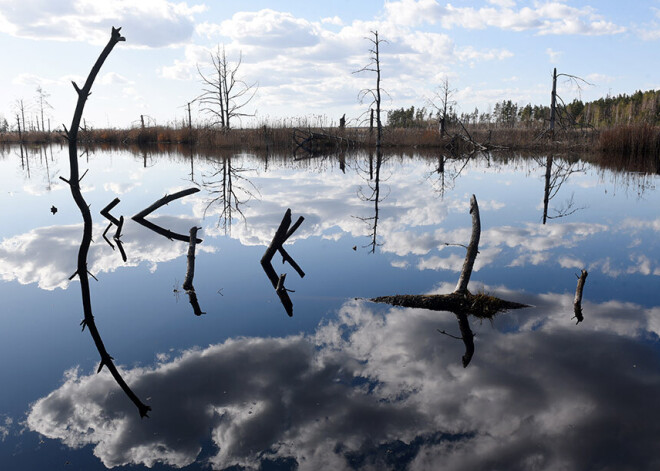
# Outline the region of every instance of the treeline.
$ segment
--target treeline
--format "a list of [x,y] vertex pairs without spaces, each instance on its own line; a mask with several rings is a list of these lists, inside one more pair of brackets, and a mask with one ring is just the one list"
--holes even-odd
[[[644,124],[651,125],[660,125],[660,90],[643,91],[638,91],[631,95],[623,94],[616,96],[610,96],[586,103],[578,98],[567,104],[558,99],[557,108],[557,119],[562,127],[583,127],[606,128],[615,126]],[[539,127],[547,123],[550,117],[550,106],[526,104],[522,106],[509,100],[503,100],[486,112],[481,112],[476,108],[471,112],[462,112],[458,114],[453,106],[448,108],[444,123],[448,126],[460,122],[466,125],[486,125],[500,127]],[[411,107],[387,111],[388,126],[399,128],[421,128],[437,124],[442,117],[440,112],[429,111],[424,107],[419,108]]]

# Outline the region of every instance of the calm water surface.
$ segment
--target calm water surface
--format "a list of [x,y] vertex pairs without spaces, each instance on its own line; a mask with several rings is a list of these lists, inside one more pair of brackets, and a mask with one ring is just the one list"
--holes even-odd
[[[22,159],[18,148],[0,150],[2,224],[0,228],[0,378],[0,461],[3,469],[102,469],[114,467],[169,469],[504,469],[511,470],[660,469],[660,294],[660,198],[656,174],[616,172],[561,156],[455,159],[409,155],[370,156],[362,154],[298,160],[286,157],[116,150],[93,150],[80,158],[83,193],[93,212],[93,242],[88,259],[95,319],[106,346],[130,387],[152,410],[144,420],[105,368],[96,375],[99,355],[87,330],[81,333],[82,306],[79,281],[73,279],[83,220],[62,177],[69,178],[66,148],[30,149]],[[483,232],[470,288],[533,306],[499,315],[491,322],[471,318],[476,353],[467,368],[462,368],[463,343],[437,331],[460,336],[454,314],[374,304],[366,299],[381,295],[447,293],[454,289],[463,260],[470,233],[469,197],[476,194]],[[203,316],[196,316],[182,285],[186,274],[188,243],[165,238],[130,219],[163,196],[192,186],[202,190],[152,212],[150,222],[184,235],[194,226],[200,227],[193,284]],[[288,317],[259,262],[288,208],[304,221],[284,247],[306,274],[302,277],[277,254],[272,261],[277,274],[285,273],[295,315]],[[117,196],[121,202],[110,213],[127,218],[121,236],[126,262],[108,231],[109,244],[102,235],[109,222],[98,212]],[[583,302],[584,321],[577,325],[572,313],[577,274],[588,269]]]

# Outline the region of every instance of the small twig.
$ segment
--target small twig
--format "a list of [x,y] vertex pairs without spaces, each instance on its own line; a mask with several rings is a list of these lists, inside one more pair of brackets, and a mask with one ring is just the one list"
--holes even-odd
[[437,329],[436,329],[439,333],[443,334],[455,339],[460,340],[462,341],[463,339],[462,337],[458,337],[448,333],[443,330]]

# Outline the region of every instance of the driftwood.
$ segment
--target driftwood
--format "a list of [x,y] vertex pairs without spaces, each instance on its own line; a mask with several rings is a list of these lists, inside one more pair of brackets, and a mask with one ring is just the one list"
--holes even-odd
[[582,301],[583,291],[586,280],[588,273],[586,269],[582,269],[581,274],[578,279],[574,301],[574,316],[577,320],[576,325],[584,320],[583,316],[581,303]]
[[463,367],[468,367],[474,353],[474,335],[469,325],[468,314],[483,319],[491,319],[497,314],[509,310],[530,307],[524,304],[508,301],[484,294],[471,294],[467,288],[478,251],[481,228],[479,211],[476,198],[473,194],[470,201],[470,213],[472,217],[472,232],[469,244],[466,249],[466,256],[456,288],[453,293],[436,295],[400,295],[379,297],[370,299],[370,301],[398,306],[427,309],[438,311],[449,311],[456,315],[462,337],[455,337],[441,330],[440,332],[463,341],[465,346],[465,353],[462,358]]
[[272,259],[277,251],[283,256],[283,262],[287,262],[294,268],[301,278],[305,276],[304,272],[283,247],[283,245],[286,241],[304,221],[304,217],[300,216],[296,222],[292,227],[291,208],[287,210],[272,240],[262,257],[260,262],[264,271],[269,279],[288,315],[293,317],[293,305],[288,293],[290,290],[286,289],[284,285],[286,274],[281,274],[279,277],[272,265]]
[[[171,240],[177,240],[185,242],[190,242],[190,237],[184,234],[177,233],[161,227],[146,219],[147,216],[157,209],[175,200],[200,191],[199,188],[193,187],[170,195],[166,195],[132,217],[133,220],[147,228]],[[202,239],[196,239],[196,243],[201,243]]]
[[69,184],[73,198],[81,212],[83,219],[83,234],[77,260],[77,268],[76,273],[80,281],[84,318],[80,325],[88,328],[101,358],[97,373],[106,366],[118,384],[138,409],[141,417],[146,417],[151,408],[145,405],[129,387],[114,364],[113,359],[106,350],[97,327],[93,316],[87,266],[87,258],[92,239],[92,219],[90,209],[81,192],[78,162],[78,133],[85,104],[90,93],[92,85],[104,62],[116,44],[126,39],[120,35],[120,28],[113,28],[110,39],[91,70],[82,89],[74,81],[73,85],[78,95],[78,99],[72,121],[70,131],[64,128],[69,147],[70,179],[65,181]]

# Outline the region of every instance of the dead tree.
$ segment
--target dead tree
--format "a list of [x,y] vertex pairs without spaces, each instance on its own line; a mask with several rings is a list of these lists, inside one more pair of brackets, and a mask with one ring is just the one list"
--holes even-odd
[[[171,195],[166,195],[132,217],[133,220],[147,228],[171,240],[177,240],[185,242],[189,242],[190,240],[189,236],[171,231],[155,224],[152,222],[147,220],[146,217],[147,216],[157,209],[177,199],[199,192],[199,188],[193,187],[175,193]],[[201,243],[202,239],[196,239],[196,243]]]
[[[36,97],[37,105],[39,110],[41,122],[41,129],[44,133],[46,130],[44,119],[44,114],[46,110],[53,109],[53,107],[48,101],[50,94],[45,91],[41,86],[37,86],[36,91]],[[50,123],[48,131],[50,132]]]
[[77,146],[78,132],[85,104],[90,93],[92,85],[104,62],[116,44],[126,39],[120,35],[120,28],[112,28],[110,39],[91,70],[82,89],[74,82],[72,82],[78,96],[77,102],[70,129],[65,131],[69,147],[70,180],[60,177],[69,184],[73,198],[81,212],[83,219],[83,234],[77,260],[77,269],[73,276],[77,275],[80,280],[84,318],[80,325],[88,328],[101,358],[98,373],[105,365],[116,381],[138,409],[141,417],[145,417],[151,409],[137,397],[126,383],[114,364],[113,359],[107,352],[95,323],[92,308],[87,265],[87,258],[92,239],[92,229],[93,225],[90,209],[81,192],[78,162],[78,150]]
[[450,88],[449,82],[447,77],[445,77],[434,93],[433,97],[427,100],[428,105],[436,110],[440,127],[441,136],[446,135],[446,126],[448,118],[448,108],[450,108],[456,104],[456,100],[453,100],[453,96],[456,92],[456,90]]
[[461,333],[460,337],[453,336],[441,330],[440,333],[462,340],[465,346],[465,353],[462,358],[463,367],[468,367],[474,353],[474,335],[469,325],[468,314],[483,319],[491,319],[498,313],[513,309],[519,309],[529,306],[483,294],[471,294],[467,288],[478,250],[481,228],[479,212],[476,198],[473,194],[470,201],[470,213],[472,217],[472,232],[469,244],[466,248],[466,256],[456,288],[453,293],[437,295],[400,295],[379,297],[370,299],[371,302],[385,303],[397,306],[409,307],[451,312],[456,315]]
[[353,73],[359,73],[367,71],[376,73],[376,83],[375,88],[370,88],[362,89],[358,95],[358,99],[362,104],[367,97],[371,97],[370,106],[370,112],[372,106],[375,106],[376,124],[377,130],[376,147],[380,150],[382,143],[381,99],[381,74],[380,51],[380,44],[387,41],[379,38],[378,30],[371,31],[371,36],[366,38],[373,46],[369,49],[370,57],[370,63]]
[[238,62],[232,63],[226,59],[224,44],[221,50],[219,45],[215,53],[209,53],[211,61],[211,72],[205,74],[197,64],[197,70],[203,84],[203,93],[196,98],[202,107],[202,111],[212,117],[214,126],[218,124],[224,129],[229,129],[231,120],[254,115],[244,111],[259,90],[256,82],[249,84],[238,77],[239,70],[242,60],[242,54],[239,54]]
[[272,259],[277,251],[283,256],[283,262],[287,262],[294,268],[301,278],[305,276],[304,272],[283,247],[283,245],[286,241],[298,228],[305,219],[301,215],[296,222],[291,227],[291,208],[287,210],[270,244],[261,259],[261,265],[270,281],[287,313],[290,317],[293,316],[293,305],[288,293],[290,290],[286,289],[284,285],[286,274],[282,274],[278,276],[272,265]]
[[574,301],[574,318],[577,319],[576,325],[584,320],[583,316],[581,303],[582,301],[583,291],[586,280],[588,273],[586,269],[582,269],[581,274],[578,279]]
[[557,79],[560,77],[565,77],[580,90],[581,84],[593,85],[580,77],[563,73],[557,74],[557,69],[553,68],[553,80],[551,96],[550,117],[548,130],[551,138],[554,138],[555,124],[559,123],[562,129],[564,129],[571,125],[575,124],[575,117],[570,113],[569,113],[563,100],[557,93]]

